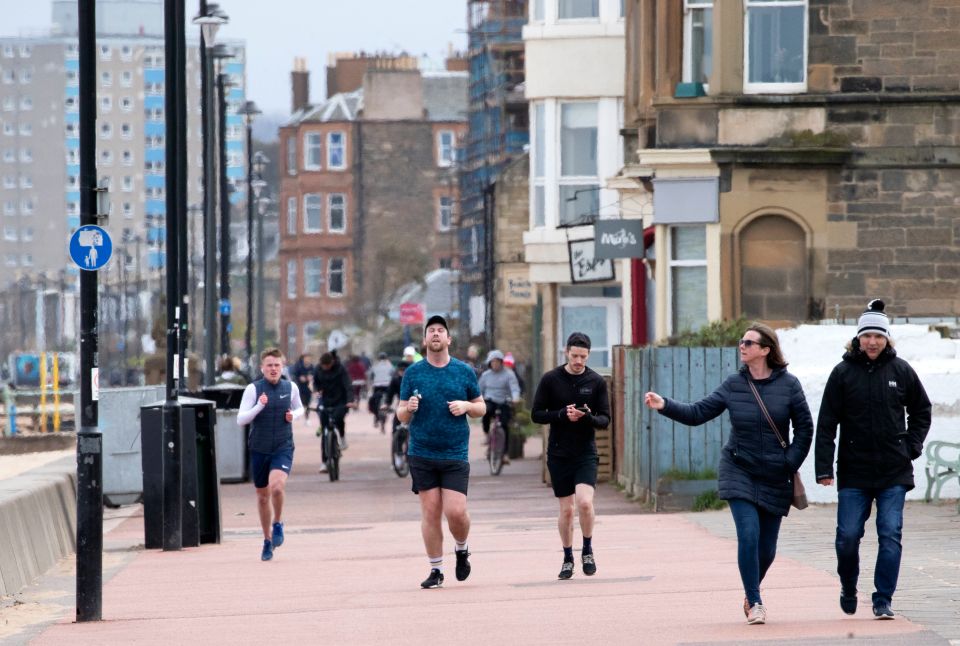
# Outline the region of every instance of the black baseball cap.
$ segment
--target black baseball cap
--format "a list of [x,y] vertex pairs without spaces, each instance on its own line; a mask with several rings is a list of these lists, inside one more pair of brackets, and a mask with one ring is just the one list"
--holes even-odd
[[439,324],[443,326],[449,333],[449,328],[446,320],[443,316],[439,315],[432,315],[427,321],[424,328],[424,334],[431,325]]

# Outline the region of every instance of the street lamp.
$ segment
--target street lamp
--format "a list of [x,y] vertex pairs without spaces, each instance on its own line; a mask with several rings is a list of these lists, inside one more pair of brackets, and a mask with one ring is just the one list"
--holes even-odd
[[[221,356],[230,356],[230,251],[229,247],[230,233],[230,195],[231,189],[228,183],[227,172],[226,137],[227,122],[226,115],[227,111],[226,94],[230,85],[229,76],[221,71],[216,75],[218,126],[218,158],[220,214],[220,325]],[[224,44],[218,44],[209,52],[212,58],[221,60],[233,57],[231,51]]]
[[[252,255],[254,196],[255,191],[254,182],[254,170],[252,158],[252,123],[255,116],[262,113],[253,100],[247,100],[237,112],[243,116],[246,128],[247,186],[247,264],[247,323],[245,335],[245,346],[248,365],[253,365],[252,356],[252,305],[253,291],[252,287],[253,269]],[[257,191],[256,197],[260,197]]]
[[[256,239],[257,257],[257,273],[256,322],[255,326],[257,331],[256,346],[258,353],[264,351],[265,323],[264,274],[264,262],[266,253],[264,235],[264,221],[266,210],[271,203],[271,199],[265,196],[258,199],[257,235]],[[258,153],[264,167],[268,162],[266,156]]]
[[213,138],[216,127],[216,112],[213,89],[214,65],[213,53],[217,31],[229,21],[227,15],[214,4],[201,0],[199,15],[193,19],[193,23],[201,27],[202,45],[201,52],[201,77],[203,126],[202,131],[204,199],[203,207],[204,239],[204,357],[205,363],[204,384],[209,386],[214,384],[217,313],[216,276],[216,221],[215,217],[216,201],[216,160]]

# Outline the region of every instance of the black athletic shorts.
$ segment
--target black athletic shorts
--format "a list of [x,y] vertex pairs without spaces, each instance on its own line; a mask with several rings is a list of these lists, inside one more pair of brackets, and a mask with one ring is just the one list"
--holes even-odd
[[574,495],[576,484],[585,484],[596,487],[599,458],[595,454],[583,457],[569,458],[560,458],[548,457],[547,464],[555,496],[559,498]]
[[470,469],[469,462],[456,460],[447,460],[426,458],[410,455],[408,461],[412,483],[412,490],[414,494],[439,487],[445,489],[456,491],[467,496]]
[[274,453],[261,453],[253,451],[250,452],[251,465],[251,474],[256,488],[263,488],[268,486],[270,470],[281,470],[289,475],[293,462],[293,448],[289,449],[284,449]]

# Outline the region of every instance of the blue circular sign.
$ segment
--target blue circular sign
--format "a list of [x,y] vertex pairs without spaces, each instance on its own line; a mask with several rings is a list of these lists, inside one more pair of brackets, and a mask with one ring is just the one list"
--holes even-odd
[[96,271],[104,267],[112,257],[113,245],[110,236],[106,230],[96,225],[84,225],[77,229],[71,237],[69,244],[69,252],[72,260],[81,270],[90,271]]

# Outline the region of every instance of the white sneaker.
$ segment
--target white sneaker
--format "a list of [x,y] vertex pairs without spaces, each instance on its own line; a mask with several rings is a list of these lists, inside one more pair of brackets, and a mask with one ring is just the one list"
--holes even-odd
[[327,473],[328,471],[327,465],[325,463],[321,463],[320,470],[319,468],[319,473]]
[[752,605],[747,616],[747,624],[765,624],[766,612],[765,607],[759,603]]

